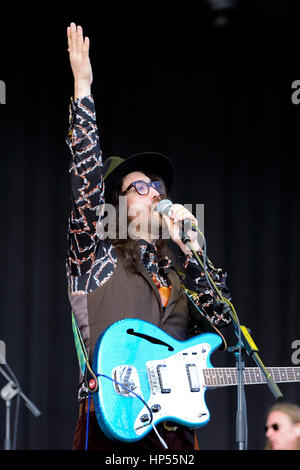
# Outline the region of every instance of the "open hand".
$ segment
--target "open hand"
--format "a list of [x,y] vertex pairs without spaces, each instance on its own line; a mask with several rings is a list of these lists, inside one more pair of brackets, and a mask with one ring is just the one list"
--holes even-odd
[[74,78],[75,95],[74,98],[76,99],[80,97],[89,95],[91,92],[91,86],[93,79],[92,69],[89,56],[89,50],[90,42],[88,37],[83,38],[83,31],[81,26],[77,26],[73,21],[67,29],[68,44],[68,48],[71,66]]

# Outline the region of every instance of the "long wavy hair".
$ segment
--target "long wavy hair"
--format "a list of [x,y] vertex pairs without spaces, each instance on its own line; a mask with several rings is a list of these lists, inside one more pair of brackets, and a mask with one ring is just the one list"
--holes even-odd
[[[113,205],[116,211],[116,238],[109,238],[109,240],[114,246],[114,247],[119,249],[123,256],[125,266],[133,272],[138,272],[137,268],[140,262],[140,250],[138,240],[131,238],[128,232],[128,226],[129,222],[128,217],[125,222],[127,225],[127,234],[126,238],[120,237],[120,217],[119,198],[122,192],[123,179],[114,187],[106,201],[106,202]],[[169,254],[166,240],[159,238],[155,245],[157,249],[159,259],[163,258]],[[162,178],[157,175],[146,173],[148,172],[142,172],[152,180],[158,180],[163,182]],[[162,194],[161,199],[168,198],[167,194]]]

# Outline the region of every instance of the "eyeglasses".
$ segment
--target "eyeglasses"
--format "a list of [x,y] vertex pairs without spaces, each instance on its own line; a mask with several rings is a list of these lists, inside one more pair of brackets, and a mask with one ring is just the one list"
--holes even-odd
[[269,426],[265,426],[265,433],[267,432],[269,428],[271,428],[275,431],[278,431],[279,429],[279,425],[275,423],[276,424],[273,424]]
[[144,181],[140,180],[132,183],[128,186],[126,190],[121,193],[123,195],[127,193],[133,186],[139,195],[145,195],[149,194],[150,188],[151,187],[153,187],[159,194],[163,194],[165,193],[165,189],[164,184],[160,181],[152,181],[148,183]]

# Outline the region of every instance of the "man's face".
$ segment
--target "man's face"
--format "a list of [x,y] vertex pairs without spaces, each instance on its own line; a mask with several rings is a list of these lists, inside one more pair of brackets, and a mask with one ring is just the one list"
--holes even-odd
[[[135,187],[131,187],[126,193],[127,203],[128,219],[132,228],[137,232],[137,238],[143,238],[149,241],[154,238],[152,234],[156,234],[161,222],[159,214],[154,209],[159,201],[161,200],[161,196],[157,190],[151,186],[148,194],[142,195],[136,191]],[[137,171],[128,174],[124,177],[122,187],[122,192],[126,190],[131,184],[137,181],[143,181],[147,183],[151,183],[151,179],[141,172]]]
[[274,411],[269,414],[267,419],[266,426],[266,437],[268,438],[272,450],[292,450],[296,448],[298,438],[300,437],[300,427],[299,423],[296,424],[292,422],[288,415],[280,411]]

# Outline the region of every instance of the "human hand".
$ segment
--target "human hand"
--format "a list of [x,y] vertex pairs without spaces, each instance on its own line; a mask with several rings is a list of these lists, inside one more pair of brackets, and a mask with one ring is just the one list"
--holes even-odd
[[[173,204],[168,215],[162,215],[162,219],[163,219],[167,227],[170,237],[181,249],[184,253],[188,254],[190,250],[189,246],[183,243],[182,238],[183,231],[182,228],[182,222],[188,219],[198,228],[198,222],[191,212],[182,205],[180,204]],[[200,247],[197,236],[197,231],[193,231],[191,227],[185,234],[189,237],[190,241],[189,245],[195,250],[198,251]]]
[[90,42],[88,37],[83,38],[83,31],[81,26],[77,26],[73,21],[67,29],[68,47],[70,62],[74,78],[74,99],[89,95],[91,92],[91,86],[93,79],[92,69],[89,56],[89,50]]

